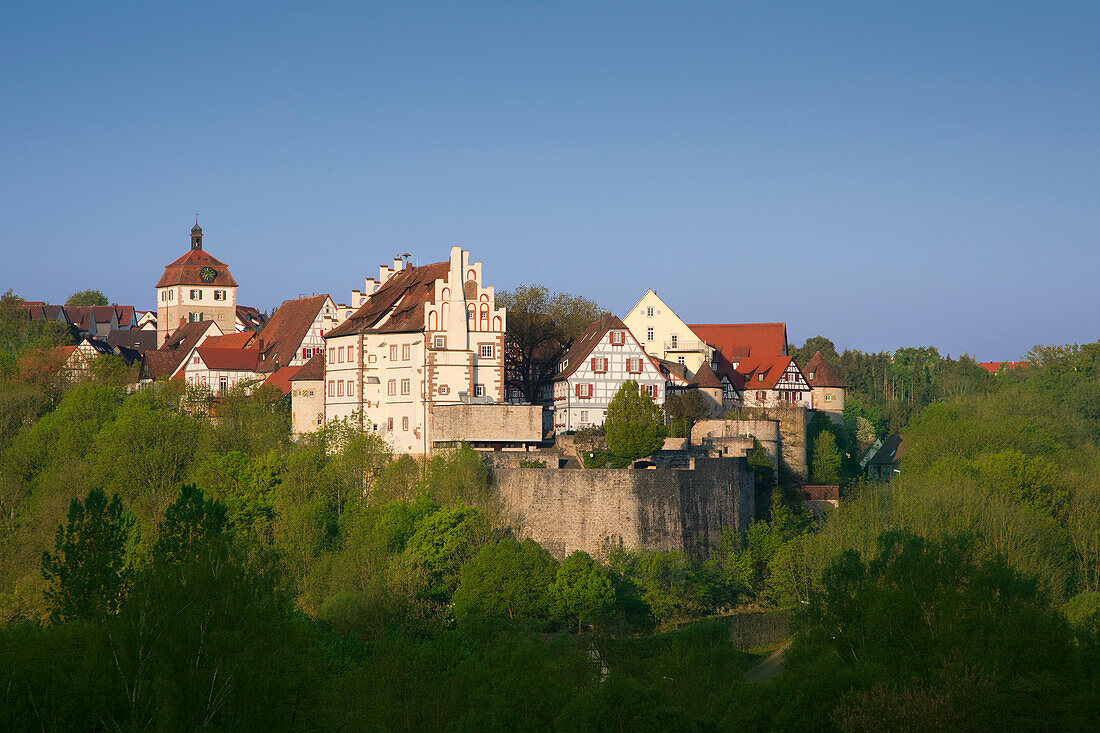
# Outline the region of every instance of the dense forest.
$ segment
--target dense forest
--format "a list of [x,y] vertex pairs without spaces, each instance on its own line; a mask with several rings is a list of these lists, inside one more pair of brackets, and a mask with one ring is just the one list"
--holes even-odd
[[[211,407],[169,382],[131,391],[116,364],[104,363],[81,385],[68,385],[33,361],[57,334],[28,333],[17,327],[0,334],[0,727],[6,730],[162,729],[167,730],[794,730],[1093,729],[1100,711],[1100,345],[1035,349],[1028,368],[916,394],[902,425],[908,448],[901,475],[887,485],[860,480],[851,460],[815,467],[836,472],[845,491],[841,508],[818,522],[804,513],[780,478],[764,474],[759,517],[742,537],[732,533],[707,558],[634,550],[597,558],[578,552],[560,561],[522,536],[503,516],[479,456],[465,447],[424,462],[392,455],[371,435],[337,423],[297,445],[289,440],[288,404],[276,391],[235,392]],[[794,634],[780,675],[764,683],[743,676],[769,649],[738,650],[718,617],[741,609],[793,608]],[[841,427],[816,426],[844,452],[881,407],[854,387],[853,412]]]

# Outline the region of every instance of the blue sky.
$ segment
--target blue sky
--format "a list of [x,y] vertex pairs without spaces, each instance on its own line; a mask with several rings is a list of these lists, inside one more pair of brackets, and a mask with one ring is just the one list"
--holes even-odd
[[184,251],[196,210],[206,233],[206,249],[227,262],[240,285],[239,300],[265,309],[299,293],[330,292],[339,302],[398,250],[424,262],[441,260],[456,242],[485,264],[485,280],[500,289],[530,282],[591,297],[621,315],[651,286],[688,321],[786,321],[793,341],[824,333],[842,347],[876,350],[928,344],[989,359],[1015,359],[1036,343],[1086,342],[1100,338],[1097,246],[1100,229],[1100,4],[1094,3],[661,3],[199,3],[5,3],[0,11],[5,30],[0,47],[0,249],[0,288],[56,303],[83,287],[98,287],[116,301],[151,308],[161,268]]

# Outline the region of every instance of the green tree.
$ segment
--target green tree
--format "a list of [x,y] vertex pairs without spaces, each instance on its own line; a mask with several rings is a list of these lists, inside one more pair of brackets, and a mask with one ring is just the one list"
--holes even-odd
[[589,554],[579,550],[573,552],[566,558],[558,569],[554,585],[557,601],[563,614],[577,621],[577,633],[581,633],[583,623],[591,623],[607,613],[614,604],[615,596],[613,588],[609,580]]
[[664,410],[666,415],[672,423],[672,428],[675,433],[674,437],[690,437],[691,429],[695,422],[706,416],[708,412],[708,407],[698,389],[689,389],[682,393],[668,396],[664,404]]
[[528,402],[536,404],[540,401],[543,390],[553,377],[561,358],[590,323],[606,312],[594,302],[583,297],[564,293],[551,293],[545,286],[533,285],[520,285],[513,290],[497,292],[496,305],[508,309],[507,344],[505,351],[505,368],[512,388],[518,388]]
[[641,394],[637,383],[631,380],[622,385],[609,403],[605,423],[607,445],[616,467],[627,467],[635,460],[649,455],[661,448],[666,432],[660,409],[648,395]]
[[441,602],[450,597],[458,583],[460,569],[467,560],[474,555],[484,542],[484,519],[478,510],[464,504],[459,504],[451,508],[442,509],[427,517],[408,541],[405,551],[410,559],[425,570],[429,580],[428,597]]
[[92,490],[84,502],[72,499],[65,525],[58,527],[54,553],[44,552],[42,558],[42,574],[49,584],[46,594],[53,620],[92,620],[117,612],[127,588],[130,574],[127,549],[133,527],[133,518],[124,514],[121,501],[116,494],[109,501],[101,490]]
[[109,305],[109,300],[101,291],[93,289],[89,289],[73,293],[66,301],[65,305],[70,306],[104,306]]
[[811,473],[814,481],[823,484],[834,484],[840,479],[841,456],[836,444],[836,440],[832,432],[828,430],[822,430],[815,437],[812,448],[812,460]]
[[528,538],[520,543],[510,537],[484,547],[462,567],[460,580],[453,597],[455,617],[462,621],[472,617],[521,618],[547,620],[552,612],[552,592],[557,564],[545,550]]

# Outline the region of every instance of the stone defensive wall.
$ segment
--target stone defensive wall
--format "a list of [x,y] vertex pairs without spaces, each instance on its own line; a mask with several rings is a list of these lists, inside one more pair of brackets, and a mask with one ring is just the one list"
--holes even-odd
[[692,444],[716,449],[724,455],[745,455],[752,447],[752,436],[759,441],[772,459],[774,468],[778,470],[780,462],[797,480],[805,480],[808,476],[807,449],[807,432],[809,413],[804,407],[742,408],[741,419],[729,420],[703,420],[696,423],[692,430]]
[[702,557],[718,546],[723,530],[730,527],[743,532],[754,513],[754,478],[744,458],[695,458],[684,469],[633,468],[619,469],[494,468],[492,472],[495,488],[509,517],[519,525],[519,536],[532,538],[560,559],[578,549],[600,558],[615,547],[688,552]]
[[434,443],[469,442],[473,444],[495,444],[516,446],[537,445],[543,440],[543,410],[542,406],[499,404],[478,404],[461,404],[435,405],[432,414],[432,439]]

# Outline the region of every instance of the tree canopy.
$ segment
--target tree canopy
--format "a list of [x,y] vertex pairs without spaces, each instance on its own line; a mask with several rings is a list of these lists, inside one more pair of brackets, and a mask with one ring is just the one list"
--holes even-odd
[[661,409],[647,394],[641,393],[637,383],[631,380],[622,384],[608,405],[605,423],[607,446],[616,466],[628,466],[634,461],[649,455],[662,447],[666,431]]
[[505,366],[510,387],[521,391],[526,402],[539,403],[542,392],[553,376],[561,358],[587,326],[606,312],[593,301],[582,296],[563,293],[553,293],[544,286],[531,284],[519,286],[512,290],[499,292],[496,297],[496,306],[508,308],[507,342],[505,354]]
[[100,291],[96,289],[88,289],[73,293],[66,301],[65,305],[70,306],[105,306],[110,304],[108,298]]

